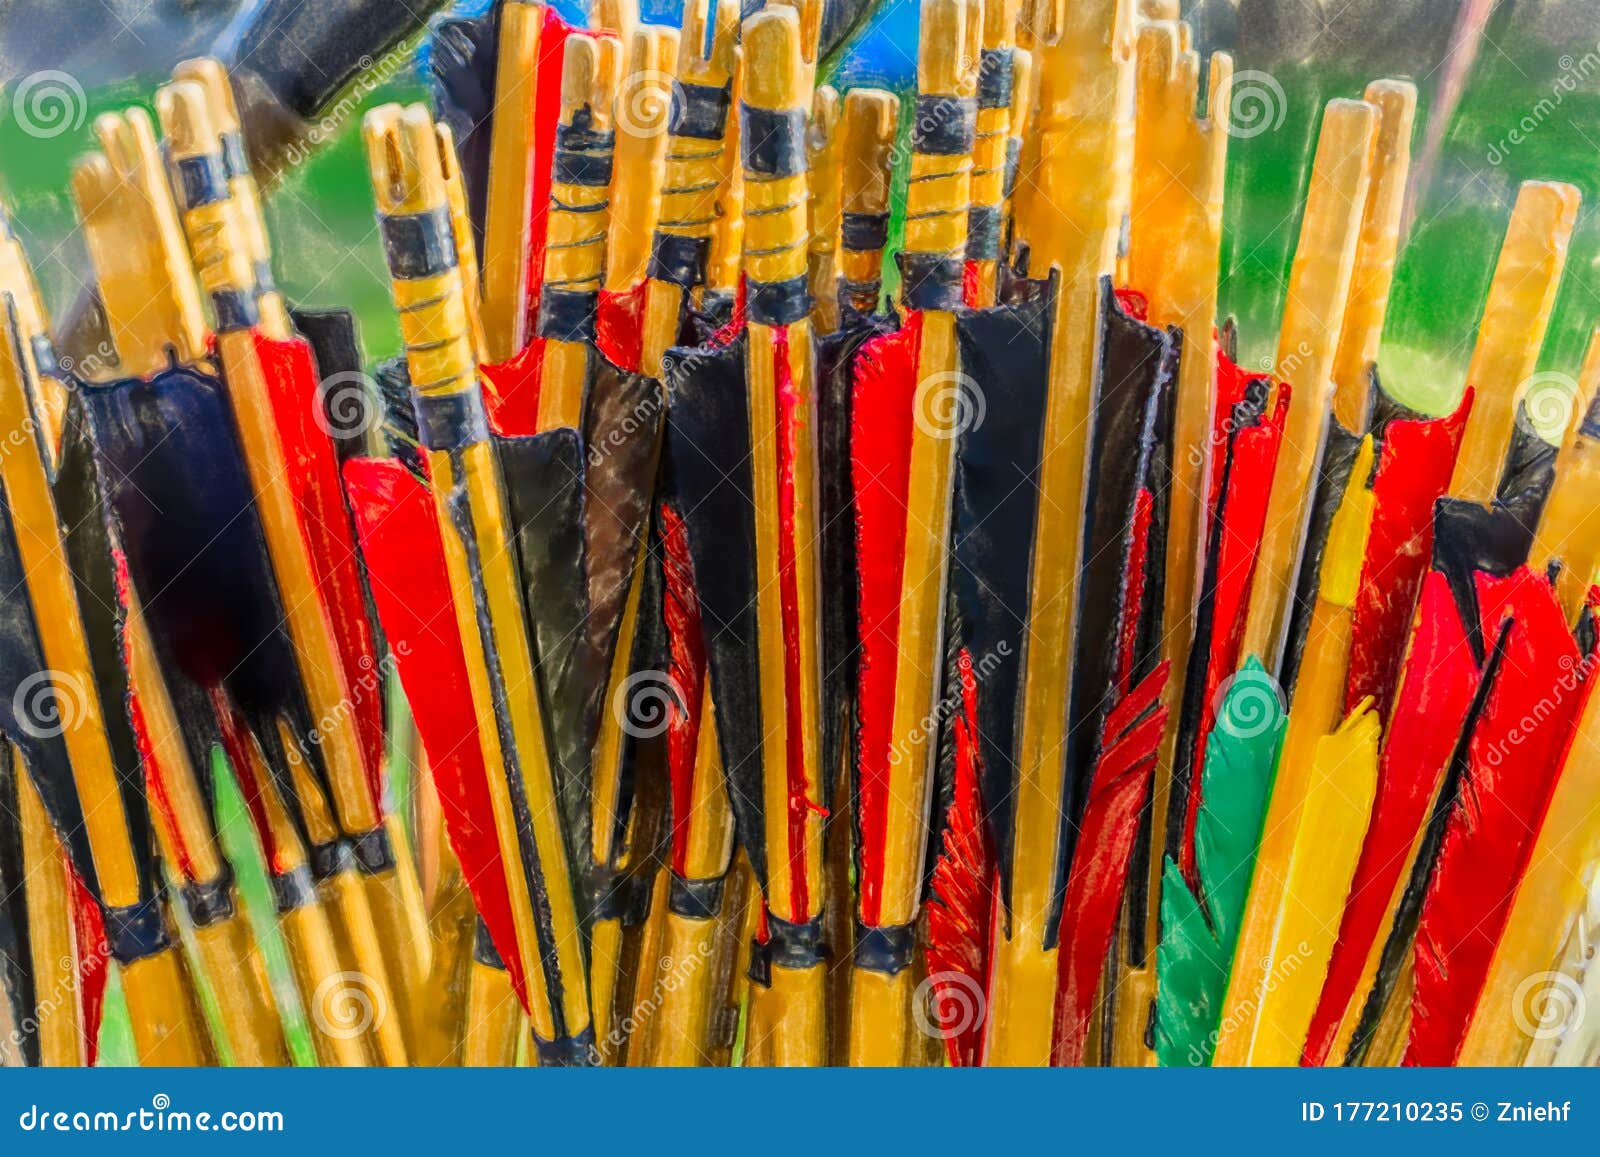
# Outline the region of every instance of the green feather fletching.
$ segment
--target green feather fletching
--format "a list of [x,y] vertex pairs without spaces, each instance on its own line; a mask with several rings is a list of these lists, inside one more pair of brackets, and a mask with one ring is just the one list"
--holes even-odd
[[1276,681],[1252,655],[1228,686],[1207,743],[1195,835],[1196,866],[1205,907],[1189,889],[1177,865],[1169,859],[1164,867],[1160,910],[1162,934],[1156,955],[1157,985],[1156,1052],[1162,1066],[1208,1065],[1216,1042],[1216,1030],[1247,897],[1276,763],[1288,720],[1281,693]]

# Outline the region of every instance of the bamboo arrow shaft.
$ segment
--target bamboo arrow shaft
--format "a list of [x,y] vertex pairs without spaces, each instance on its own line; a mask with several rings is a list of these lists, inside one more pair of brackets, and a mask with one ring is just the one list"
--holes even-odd
[[466,334],[460,275],[454,255],[431,117],[419,105],[405,111],[388,105],[369,114],[364,129],[375,192],[387,237],[391,277],[419,413],[425,419],[429,466],[483,755],[524,967],[529,982],[534,1032],[554,1062],[586,1061],[592,1033],[583,949],[571,866],[567,859],[551,761],[516,568],[504,490],[487,432],[474,360]]
[[1309,481],[1325,421],[1333,361],[1349,295],[1371,169],[1372,143],[1377,125],[1377,110],[1363,101],[1331,100],[1324,115],[1286,300],[1275,365],[1276,376],[1292,388],[1285,426],[1277,456],[1240,653],[1258,655],[1271,672],[1277,669],[1302,536]]

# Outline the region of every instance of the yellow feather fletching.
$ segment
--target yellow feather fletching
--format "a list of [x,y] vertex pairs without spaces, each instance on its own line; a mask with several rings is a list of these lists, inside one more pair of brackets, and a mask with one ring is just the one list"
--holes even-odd
[[1265,968],[1256,1015],[1246,1024],[1231,1026],[1225,1019],[1216,1054],[1216,1064],[1297,1065],[1335,942],[1340,919],[1369,820],[1375,792],[1380,724],[1370,700],[1365,700],[1334,733],[1318,743],[1288,865],[1283,904]]

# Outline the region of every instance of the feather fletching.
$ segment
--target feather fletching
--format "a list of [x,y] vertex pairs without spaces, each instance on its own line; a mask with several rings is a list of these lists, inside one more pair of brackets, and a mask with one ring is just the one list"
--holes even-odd
[[1157,950],[1157,998],[1156,1051],[1162,1065],[1195,1066],[1209,1063],[1270,789],[1287,719],[1278,685],[1253,655],[1226,687],[1206,750],[1201,801],[1196,819],[1196,857],[1201,896],[1192,893],[1174,860],[1165,864],[1161,904],[1162,938]]
[[1287,868],[1282,904],[1251,1018],[1225,1022],[1214,1056],[1217,1064],[1292,1065],[1298,1063],[1334,946],[1339,917],[1343,910],[1371,812],[1377,777],[1379,720],[1368,700],[1317,746]]

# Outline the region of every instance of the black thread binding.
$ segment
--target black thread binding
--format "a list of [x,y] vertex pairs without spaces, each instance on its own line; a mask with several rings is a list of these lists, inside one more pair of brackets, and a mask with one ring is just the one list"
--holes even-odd
[[749,172],[768,178],[787,178],[805,173],[807,168],[805,137],[806,116],[803,110],[795,109],[772,110],[741,104],[741,140],[744,165]]
[[870,251],[883,249],[887,243],[889,216],[887,212],[874,214],[854,212],[845,212],[841,220],[841,244],[844,249],[854,251]]
[[270,877],[277,912],[281,914],[307,906],[317,899],[315,888],[311,874],[306,867],[302,866],[280,874],[275,874]]
[[579,110],[571,125],[557,125],[551,183],[588,187],[607,187],[611,183],[615,132],[593,130],[587,110]]
[[259,310],[253,290],[230,289],[217,290],[211,294],[218,332],[230,332],[254,326],[259,319]]
[[596,1065],[598,1058],[593,1027],[589,1026],[575,1037],[563,1037],[553,1041],[546,1041],[533,1034],[539,1067],[587,1067]]
[[977,99],[932,94],[917,96],[912,134],[914,152],[926,155],[954,156],[971,153],[975,139]]
[[579,291],[556,288],[548,284],[542,289],[535,330],[541,338],[568,342],[593,341],[595,337],[595,321],[599,295],[597,291]]
[[486,441],[489,435],[486,415],[480,391],[474,389],[442,395],[417,395],[414,402],[421,442],[427,449],[442,451],[454,450]]
[[998,206],[971,206],[968,212],[968,229],[967,256],[969,260],[984,261],[998,260],[1000,251],[1001,213]]
[[1014,53],[1011,48],[983,50],[981,54],[977,101],[980,108],[1009,108],[1012,100],[1014,81]]
[[232,895],[233,874],[229,868],[224,867],[216,877],[209,881],[196,881],[187,883],[180,888],[180,894],[192,923],[198,928],[208,927],[233,916],[235,911]]
[[730,87],[677,83],[673,87],[669,124],[671,135],[704,140],[720,140],[724,136],[727,116],[731,104]]
[[353,866],[353,858],[348,844],[343,839],[336,839],[323,844],[312,844],[308,850],[308,865],[313,879],[320,883]]
[[396,862],[391,842],[385,828],[379,827],[352,837],[349,842],[357,868],[365,875],[379,875],[395,868]]
[[159,893],[143,901],[124,907],[105,906],[103,910],[103,922],[109,953],[118,964],[127,965],[151,956],[168,948],[172,942],[163,915]]
[[1009,198],[1013,193],[1018,173],[1020,158],[1021,139],[1016,137],[1009,137],[1007,143],[1005,170],[1003,185],[1003,195]]
[[901,972],[913,962],[916,949],[916,925],[900,925],[876,927],[865,926],[857,923],[854,950],[854,963],[858,968],[893,976]]
[[441,207],[420,213],[387,215],[380,218],[380,225],[388,266],[394,279],[417,280],[442,274],[456,267],[457,260],[451,223],[447,210]]
[[721,910],[724,890],[724,877],[690,879],[673,874],[670,879],[668,905],[671,912],[689,919],[705,920],[715,918]]
[[654,235],[647,276],[651,279],[668,282],[687,289],[702,283],[710,244],[710,238],[690,237],[677,234],[658,232]]
[[942,254],[918,253],[903,251],[896,255],[902,281],[902,296],[907,308],[922,310],[956,311],[963,305],[962,294],[963,259]]
[[792,324],[808,316],[812,303],[807,288],[807,279],[804,274],[787,281],[771,283],[747,281],[747,315],[751,322],[774,327]]
[[215,154],[202,154],[181,159],[175,162],[174,166],[180,187],[183,204],[188,210],[228,200],[230,195],[227,176],[221,156]]

